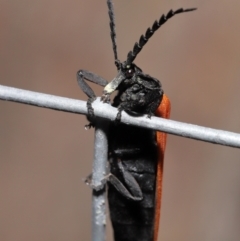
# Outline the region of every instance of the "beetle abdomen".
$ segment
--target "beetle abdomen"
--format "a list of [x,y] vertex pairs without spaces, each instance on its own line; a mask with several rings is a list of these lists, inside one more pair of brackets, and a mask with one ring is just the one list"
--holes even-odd
[[120,125],[113,125],[110,129],[109,145],[110,171],[115,176],[124,184],[124,180],[117,164],[118,160],[121,160],[125,170],[129,172],[134,177],[143,193],[143,199],[140,201],[135,201],[129,200],[121,194],[111,185],[109,185],[108,196],[111,219],[114,231],[114,241],[152,241],[153,239],[155,206],[155,187],[156,177],[157,155],[156,132],[151,130],[119,124]]

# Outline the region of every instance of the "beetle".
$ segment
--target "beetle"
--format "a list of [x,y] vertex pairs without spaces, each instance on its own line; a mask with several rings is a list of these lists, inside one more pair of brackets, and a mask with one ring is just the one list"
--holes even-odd
[[85,80],[89,81],[104,87],[101,99],[104,102],[110,102],[110,95],[115,91],[119,91],[113,101],[112,106],[118,108],[115,124],[111,124],[109,128],[109,154],[110,172],[108,176],[108,196],[110,213],[114,234],[114,241],[157,241],[160,213],[164,153],[166,144],[166,134],[147,129],[127,125],[120,123],[121,119],[121,112],[124,111],[133,116],[146,115],[150,118],[154,115],[164,118],[169,118],[170,112],[170,101],[163,91],[160,81],[143,72],[134,62],[135,59],[144,46],[155,32],[169,19],[177,14],[196,10],[196,8],[191,8],[185,9],[181,8],[175,11],[171,10],[157,21],[153,23],[152,27],[147,29],[146,33],[140,37],[139,41],[134,45],[133,50],[128,53],[126,61],[120,62],[117,55],[117,50],[114,13],[112,0],[107,0],[108,11],[110,19],[110,32],[113,48],[115,64],[118,71],[117,75],[113,80],[109,82],[103,78],[87,70],[79,70],[77,73],[77,80],[80,87],[85,94],[89,97],[87,101],[88,117],[90,123],[88,127],[94,126],[94,111],[92,104],[96,97],[95,93],[86,82]]

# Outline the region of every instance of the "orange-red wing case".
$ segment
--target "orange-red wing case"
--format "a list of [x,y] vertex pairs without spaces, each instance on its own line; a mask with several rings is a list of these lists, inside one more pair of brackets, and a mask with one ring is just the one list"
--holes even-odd
[[[157,172],[156,177],[156,191],[155,212],[155,218],[154,233],[154,237],[153,241],[157,241],[158,236],[158,232],[159,226],[161,202],[162,192],[163,169],[164,158],[164,154],[166,145],[167,134],[162,132],[157,131],[156,135],[158,154]],[[170,117],[170,113],[171,107],[170,101],[166,95],[164,93],[161,103],[155,113],[156,116],[169,119],[168,118]]]

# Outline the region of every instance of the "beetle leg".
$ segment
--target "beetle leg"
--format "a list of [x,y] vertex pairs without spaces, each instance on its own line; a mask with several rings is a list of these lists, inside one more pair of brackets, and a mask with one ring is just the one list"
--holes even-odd
[[121,113],[123,110],[120,106],[118,109],[117,117],[116,115],[115,122],[116,124],[120,123],[121,119]]
[[105,103],[109,103],[110,101],[110,94],[104,91],[103,90],[103,95],[101,97],[101,101],[103,101]]
[[[142,193],[139,186],[135,189],[137,190],[139,187],[139,189],[141,193],[137,193],[140,195],[136,196],[132,195],[119,179],[114,175],[113,174],[109,174],[108,180],[123,197],[124,195],[124,197],[133,201],[141,201],[143,198]],[[130,190],[130,187],[129,188]]]
[[127,187],[127,189],[120,180],[114,175],[110,173],[108,179],[109,182],[115,187],[118,192],[128,199],[135,201],[140,201],[144,198],[143,197],[142,191],[134,177],[129,172],[125,170],[119,158],[118,163],[118,165],[119,169],[123,176],[124,181]]
[[[121,194],[128,199],[135,201],[141,201],[143,197],[142,196],[142,192],[139,186],[136,181],[129,172],[128,175],[130,175],[130,178],[132,183],[128,186],[131,191],[134,194],[132,195],[119,179],[114,175],[110,173],[101,181],[101,185],[99,186],[95,186],[92,182],[92,172],[91,174],[87,176],[84,180],[85,184],[90,186],[93,189],[97,191],[103,187],[106,181],[109,181],[116,189]],[[134,188],[132,187],[135,186]]]
[[99,76],[93,73],[86,70],[79,70],[77,73],[77,80],[79,85],[81,89],[89,98],[87,102],[88,117],[90,120],[94,118],[94,110],[92,106],[93,101],[96,99],[96,96],[94,92],[91,88],[86,82],[85,80],[89,81],[104,87],[108,84],[107,80],[106,80]]
[[91,187],[92,183],[92,173],[90,174],[84,179],[83,179],[86,185],[90,185]]

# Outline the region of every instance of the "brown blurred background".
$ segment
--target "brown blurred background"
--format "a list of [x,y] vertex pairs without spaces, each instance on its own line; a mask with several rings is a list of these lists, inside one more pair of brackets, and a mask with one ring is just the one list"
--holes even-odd
[[[91,191],[81,180],[91,172],[93,153],[93,130],[85,131],[84,126],[87,122],[84,116],[66,113],[9,102],[0,101],[0,241],[48,241],[67,241],[91,240]],[[172,102],[172,110],[171,119],[240,133],[239,90],[240,86],[240,2],[236,0],[223,1],[215,0],[204,1],[200,0],[114,0],[116,16],[118,52],[121,60],[125,60],[127,52],[132,49],[133,45],[151,24],[170,9],[198,7],[198,11],[176,16],[164,25],[149,42],[136,59],[136,63],[147,73],[159,79]],[[81,68],[90,70],[110,80],[116,75],[109,31],[109,22],[105,0],[70,0],[66,1],[48,0],[36,0],[8,1],[0,0],[0,84],[51,94],[87,100],[77,85],[76,72]],[[169,135],[168,141],[164,177],[163,207],[159,240],[170,241],[238,241],[240,236],[240,165],[239,150]],[[110,223],[108,222],[108,241],[112,240]],[[94,87],[100,96],[102,88]]]

